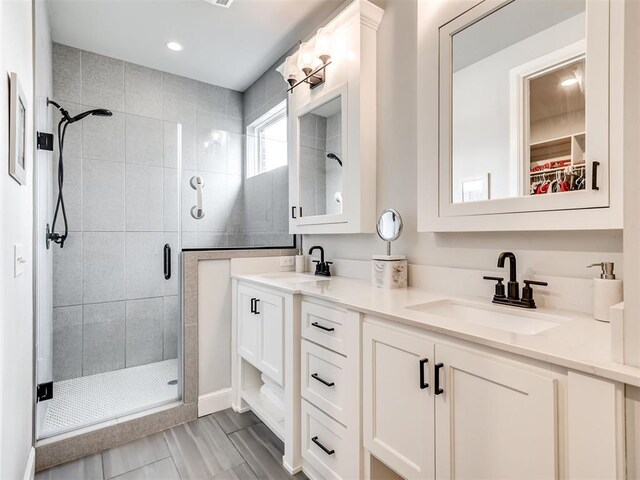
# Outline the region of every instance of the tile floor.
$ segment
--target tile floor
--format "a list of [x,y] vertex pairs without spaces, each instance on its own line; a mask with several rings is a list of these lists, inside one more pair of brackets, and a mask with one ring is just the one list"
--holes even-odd
[[238,414],[228,409],[164,431],[134,441],[124,445],[79,459],[38,473],[35,480],[202,480],[299,479],[307,479],[302,473],[292,477],[282,468],[283,443],[252,413]]

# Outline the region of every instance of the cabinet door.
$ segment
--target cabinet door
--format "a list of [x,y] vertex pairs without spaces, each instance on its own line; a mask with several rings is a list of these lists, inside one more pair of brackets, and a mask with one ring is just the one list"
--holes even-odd
[[506,363],[498,357],[437,344],[435,348],[436,365],[443,364],[439,370],[439,383],[444,392],[436,396],[436,478],[443,479],[551,479],[557,477],[556,392],[554,380],[537,374],[523,366],[519,368]]
[[237,302],[238,322],[238,350],[241,356],[250,363],[259,368],[259,342],[261,325],[260,320],[260,315],[252,312],[252,300],[257,298],[257,291],[241,284],[238,288]]
[[363,422],[365,447],[374,455],[405,478],[429,479],[434,477],[434,408],[433,385],[431,376],[434,345],[423,337],[408,332],[404,333],[371,323],[365,323],[363,329]]
[[257,306],[261,323],[261,332],[259,352],[259,363],[258,367],[261,371],[280,384],[284,384],[284,345],[283,341],[284,331],[284,300],[282,296],[261,291],[259,295]]

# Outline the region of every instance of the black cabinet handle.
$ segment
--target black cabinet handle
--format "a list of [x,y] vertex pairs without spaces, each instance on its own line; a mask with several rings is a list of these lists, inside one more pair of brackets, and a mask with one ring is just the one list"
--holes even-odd
[[164,278],[168,281],[171,277],[171,250],[170,243],[169,245],[168,243],[164,245]]
[[440,370],[444,367],[443,363],[438,363],[436,364],[435,365],[435,395],[439,395],[443,393],[444,393],[444,391],[440,386]]
[[333,455],[335,452],[335,450],[331,449],[331,450],[326,447],[321,443],[319,441],[317,436],[316,436],[311,439],[313,443],[314,443],[319,447],[328,455]]
[[255,300],[254,307],[254,312],[252,313],[259,314],[261,313],[258,310],[258,302],[260,302],[260,299],[256,298]]
[[317,322],[313,322],[311,325],[317,328],[327,331],[333,331],[336,329],[332,327],[326,327],[322,325],[321,325]]
[[251,305],[250,309],[252,314],[254,314],[256,313],[255,308],[255,304],[256,298],[251,298]]
[[333,382],[328,382],[320,377],[319,377],[317,373],[315,373],[311,375],[311,377],[325,385],[329,387],[331,387],[335,385],[335,383]]
[[601,163],[597,161],[593,161],[592,164],[592,190],[599,190],[598,183],[598,178],[597,176],[598,172],[598,168],[600,164]]
[[420,389],[425,389],[429,387],[429,384],[425,382],[425,368],[424,370],[425,364],[427,364],[429,359],[425,358],[420,360],[419,365],[420,363]]
[[296,208],[297,207],[293,206],[291,208],[291,217],[292,219],[296,219],[295,210],[296,212]]

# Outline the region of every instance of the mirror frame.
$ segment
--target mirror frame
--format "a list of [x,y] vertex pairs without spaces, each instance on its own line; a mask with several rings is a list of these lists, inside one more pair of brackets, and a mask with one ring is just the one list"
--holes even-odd
[[[390,243],[396,241],[401,235],[403,231],[403,221],[402,217],[397,210],[391,208],[387,208],[382,211],[378,217],[376,224],[376,231],[380,239],[386,242]],[[398,217],[400,226],[398,231],[396,235],[392,238],[388,239],[383,237],[380,230],[380,222],[382,218],[386,213],[392,213]]]
[[324,93],[303,106],[295,112],[295,164],[296,172],[295,176],[297,184],[297,205],[300,205],[300,194],[302,182],[301,177],[303,173],[300,168],[300,118],[306,114],[327,103],[339,97],[341,106],[342,150],[343,154],[342,185],[343,185],[342,192],[343,206],[342,213],[338,214],[304,216],[304,210],[302,216],[298,217],[298,225],[310,225],[334,223],[346,223],[347,220],[346,211],[350,208],[351,194],[349,190],[349,172],[353,163],[350,159],[351,153],[348,148],[348,111],[347,82]]
[[[589,146],[586,157],[588,190],[573,192],[569,195],[524,196],[463,203],[453,203],[452,198],[452,92],[453,35],[515,0],[485,0],[452,19],[441,24],[438,31],[440,49],[438,53],[439,101],[439,169],[438,200],[440,217],[448,217],[542,211],[579,209],[609,206],[609,128],[603,128],[602,118],[608,118],[609,72],[608,58],[609,50],[608,42],[597,42],[599,38],[609,38],[609,5],[607,1],[586,0],[586,37],[589,53],[586,81],[587,89],[586,109],[588,113],[586,123],[586,129]],[[591,190],[592,166],[594,161],[600,162],[598,173],[598,190]],[[458,6],[469,6],[467,2],[457,2]]]

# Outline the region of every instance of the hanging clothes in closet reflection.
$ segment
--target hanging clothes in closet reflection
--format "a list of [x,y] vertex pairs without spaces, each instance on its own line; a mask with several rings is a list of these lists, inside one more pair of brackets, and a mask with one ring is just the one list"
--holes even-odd
[[530,195],[536,195],[584,190],[586,185],[585,174],[585,164],[564,167],[544,168],[534,172],[532,168],[530,175]]

